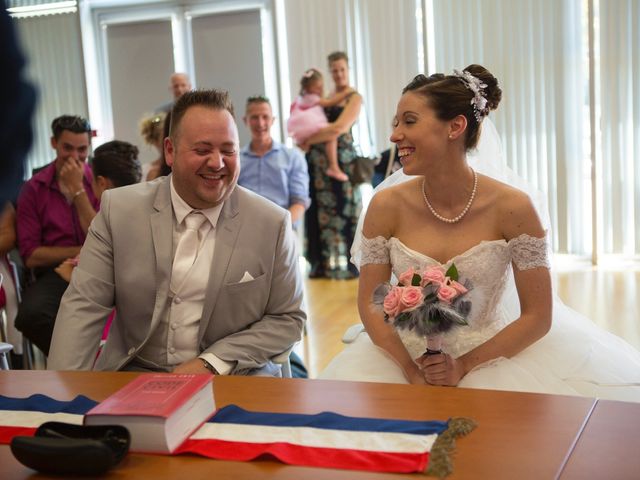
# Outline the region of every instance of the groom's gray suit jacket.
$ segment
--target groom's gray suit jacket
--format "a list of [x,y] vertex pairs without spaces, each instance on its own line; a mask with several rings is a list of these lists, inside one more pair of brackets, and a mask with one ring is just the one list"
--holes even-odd
[[[92,223],[69,287],[63,297],[56,321],[47,368],[54,370],[119,370],[133,360],[169,311],[172,295],[169,289],[174,247],[172,237],[174,217],[170,194],[170,177],[103,192],[100,211]],[[300,339],[305,316],[301,309],[302,289],[296,245],[288,212],[241,187],[236,187],[229,199],[224,203],[217,226],[215,249],[198,334],[199,352],[209,352],[226,361],[235,363],[231,373],[240,374],[265,365],[271,357],[283,352]],[[105,322],[114,305],[117,312],[106,343],[94,367],[94,361]],[[240,283],[246,271],[255,279]]]

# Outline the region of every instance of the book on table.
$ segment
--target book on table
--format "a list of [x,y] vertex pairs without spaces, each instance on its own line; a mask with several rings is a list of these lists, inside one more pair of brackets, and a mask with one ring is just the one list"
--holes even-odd
[[215,404],[212,385],[213,376],[208,374],[189,374],[149,373],[142,374],[86,413],[84,419],[84,425],[123,425],[129,429],[131,436],[131,450],[135,452],[162,453],[171,453],[179,446],[198,428],[215,413]]

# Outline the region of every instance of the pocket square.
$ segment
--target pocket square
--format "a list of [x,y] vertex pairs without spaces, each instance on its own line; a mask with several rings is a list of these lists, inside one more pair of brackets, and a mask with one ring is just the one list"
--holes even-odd
[[254,280],[254,277],[247,271],[246,270],[243,276],[238,283],[244,283],[249,281]]

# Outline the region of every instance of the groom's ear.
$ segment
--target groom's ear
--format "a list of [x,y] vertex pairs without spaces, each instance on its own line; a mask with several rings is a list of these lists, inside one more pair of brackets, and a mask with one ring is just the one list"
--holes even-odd
[[464,134],[467,127],[467,118],[463,115],[459,115],[450,121],[449,134],[449,139],[455,139]]

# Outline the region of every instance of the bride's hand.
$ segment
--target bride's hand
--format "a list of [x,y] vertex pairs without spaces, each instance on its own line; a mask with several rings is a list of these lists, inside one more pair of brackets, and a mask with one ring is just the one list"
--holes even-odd
[[435,355],[424,355],[416,360],[421,369],[426,382],[432,385],[449,386],[456,386],[464,375],[464,368],[462,362],[455,359],[449,355],[445,354],[439,354]]
[[421,369],[417,366],[411,369],[406,375],[408,380],[410,384],[418,385],[422,385],[426,384],[425,378]]

